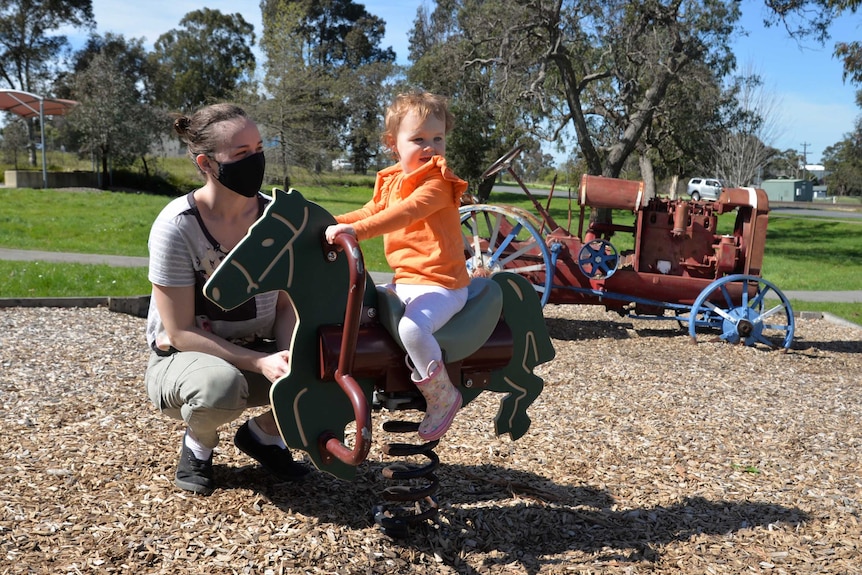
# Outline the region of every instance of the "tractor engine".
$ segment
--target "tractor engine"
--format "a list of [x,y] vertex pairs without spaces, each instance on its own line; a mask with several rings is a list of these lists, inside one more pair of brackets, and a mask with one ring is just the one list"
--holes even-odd
[[[751,188],[729,188],[723,189],[717,201],[693,201],[677,199],[653,198],[637,214],[635,256],[634,261],[635,271],[694,278],[713,279],[735,273],[760,275],[768,214],[768,202],[765,192]],[[737,209],[737,216],[731,233],[720,234],[718,230],[718,215]]]
[[[656,197],[645,201],[642,182],[590,176],[583,176],[579,197],[582,207],[615,209],[635,212],[635,226],[622,226],[611,223],[592,223],[587,231],[586,242],[595,237],[610,237],[616,232],[633,232],[635,245],[633,257],[622,258],[622,265],[636,272],[689,278],[714,279],[733,273],[760,275],[764,248],[769,207],[765,191],[752,188],[724,188],[717,201],[697,201]],[[737,209],[737,214],[733,229],[723,234],[718,232],[718,216]]]

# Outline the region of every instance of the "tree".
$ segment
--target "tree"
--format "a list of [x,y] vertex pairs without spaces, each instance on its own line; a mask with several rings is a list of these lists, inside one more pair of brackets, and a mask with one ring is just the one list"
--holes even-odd
[[[567,133],[573,134],[589,174],[619,177],[635,153],[645,162],[653,161],[645,138],[661,115],[666,120],[664,140],[676,126],[666,121],[675,118],[667,99],[674,87],[683,82],[697,83],[703,76],[711,80],[723,78],[735,65],[728,43],[740,14],[737,2],[671,0],[631,2],[624,0],[589,1],[585,0],[501,0],[492,3],[475,0],[452,1],[466,14],[458,14],[459,37],[469,44],[469,58],[458,61],[457,66],[485,69],[491,74],[489,98],[518,117],[519,124],[546,141],[561,142]],[[685,75],[688,70],[703,67],[709,74]],[[648,192],[654,189],[654,182],[647,181]],[[694,88],[687,93],[696,97]]]
[[365,174],[374,163],[379,164],[383,153],[380,137],[382,118],[381,111],[385,108],[390,91],[386,87],[388,80],[392,76],[394,67],[390,62],[378,62],[363,65],[345,79],[345,83],[352,87],[347,104],[348,115],[346,132],[344,138],[345,146],[348,151],[354,174]]
[[704,170],[714,166],[714,170],[704,172],[717,177],[732,186],[750,186],[775,151],[771,146],[780,135],[780,103],[773,94],[766,90],[759,76],[749,67],[744,73],[734,79],[727,91],[734,103],[726,115],[724,129],[715,133],[711,141],[714,163],[710,166],[703,166]]
[[268,171],[272,171],[274,167],[279,171],[279,178],[286,189],[290,186],[290,166],[301,164],[306,160],[305,153],[322,145],[317,139],[313,118],[319,111],[320,102],[315,97],[319,81],[314,71],[304,60],[304,42],[298,31],[300,20],[304,12],[298,3],[264,0],[260,3],[263,11],[263,36],[260,44],[266,56],[263,88],[268,96],[256,106],[256,115],[266,126],[268,138],[276,143],[275,164],[268,162]]
[[29,143],[27,127],[27,121],[17,116],[13,116],[6,121],[2,131],[2,149],[4,153],[4,161],[13,165],[16,170],[18,169],[18,151],[26,148],[27,144]]
[[[790,36],[801,40],[811,37],[823,45],[830,37],[829,27],[835,17],[847,12],[855,13],[862,4],[862,0],[765,0],[769,16],[764,23],[769,26],[774,25],[783,25]],[[829,187],[839,195],[857,193],[862,189],[859,155],[860,128],[858,119],[855,132],[843,140],[825,150],[823,156],[827,174],[825,178]],[[858,41],[836,43],[833,55],[843,61],[843,80],[862,85],[862,42]],[[862,104],[862,92],[857,92],[857,103]]]
[[255,68],[255,59],[251,49],[255,42],[254,28],[239,12],[228,16],[217,10],[204,8],[186,14],[179,23],[180,28],[169,31],[159,37],[155,43],[152,58],[158,70],[156,90],[158,100],[174,110],[188,112],[213,101],[228,99],[246,84],[252,81]]
[[319,172],[334,152],[347,145],[357,170],[369,163],[377,148],[371,133],[379,130],[381,111],[381,86],[391,72],[395,53],[390,49],[383,50],[378,47],[384,32],[383,20],[367,13],[364,7],[349,0],[330,0],[322,2],[282,0],[263,0],[261,4],[264,28],[261,45],[267,57],[263,84],[267,97],[260,110],[278,145],[278,161],[287,184],[289,164],[305,166]]
[[364,5],[348,0],[286,0],[299,5],[301,16],[296,31],[305,41],[308,48],[308,64],[332,71],[341,67],[356,69],[364,64],[375,62],[394,62],[395,56],[392,47],[384,49],[379,46],[385,32],[385,23],[382,19],[367,12]]
[[[708,67],[700,63],[694,63],[687,70],[685,80],[674,83],[669,87],[662,106],[656,110],[653,120],[645,131],[637,148],[639,170],[644,173],[632,177],[642,177],[646,180],[669,181],[669,192],[675,195],[680,175],[702,173],[701,166],[715,166],[715,162],[711,144],[714,136],[726,128],[721,111],[731,109],[734,103],[726,91],[722,91],[720,81]],[[713,167],[706,173],[712,173]]]
[[842,60],[844,65],[843,80],[849,80],[856,84],[862,84],[862,43],[855,41],[853,42],[837,42],[835,48],[834,55]]
[[846,135],[844,140],[826,149],[823,154],[823,161],[826,173],[825,182],[833,195],[862,195],[862,118],[856,120],[855,131]]
[[394,69],[395,54],[391,47],[382,49],[381,44],[385,31],[385,22],[379,17],[368,13],[364,6],[349,0],[305,0],[298,3],[303,7],[304,14],[297,29],[308,49],[307,65],[319,70],[328,81],[328,94],[320,94],[331,98],[330,117],[334,117],[338,132],[335,140],[348,149],[355,173],[363,173],[380,149],[378,137],[381,123],[381,112],[389,93],[383,88]]
[[407,71],[408,88],[422,88],[448,97],[456,120],[454,129],[447,141],[447,159],[451,168],[462,178],[470,183],[472,193],[483,203],[487,200],[494,183],[493,179],[483,180],[479,177],[488,165],[516,145],[539,150],[539,145],[527,135],[517,120],[517,112],[514,116],[495,98],[491,89],[493,78],[490,67],[460,65],[473,57],[473,49],[468,38],[469,31],[474,25],[472,19],[482,17],[479,13],[457,1],[443,0],[436,3],[435,9],[430,14],[424,5],[419,7],[410,36],[410,59],[413,64]]
[[75,75],[87,69],[95,58],[101,54],[113,61],[121,75],[132,80],[132,85],[138,99],[144,102],[153,103],[155,98],[153,91],[156,69],[145,47],[143,38],[134,38],[128,39],[121,35],[107,33],[103,36],[96,34],[90,35],[84,45],[72,55],[70,70],[58,73],[54,83],[54,93],[59,98],[71,98],[74,87]]
[[[833,20],[843,13],[849,12],[854,13],[862,4],[862,0],[763,0],[767,9],[764,26],[783,26],[790,36],[800,41],[810,38],[823,45],[830,37],[829,28]],[[843,61],[844,70],[842,78],[858,84],[862,83],[862,43],[856,41],[835,43],[834,55]]]
[[[92,0],[6,0],[0,4],[0,75],[8,88],[37,94],[48,85],[62,49],[68,45],[67,38],[61,34],[49,35],[66,27],[90,27],[94,26]],[[36,165],[35,143],[37,118],[28,123],[30,165]]]
[[789,178],[798,178],[800,168],[803,164],[804,160],[802,156],[797,150],[789,149],[782,151],[775,149],[771,149],[769,158],[763,168],[762,175],[762,179]]
[[58,61],[61,50],[69,44],[64,35],[48,35],[65,27],[90,27],[94,26],[92,0],[8,0],[0,3],[0,74],[9,88],[32,92],[37,92],[46,86],[53,73],[52,66]]
[[93,57],[86,69],[76,74],[74,81],[74,94],[80,103],[68,116],[69,128],[75,131],[80,142],[82,152],[91,152],[101,167],[101,187],[106,188],[111,180],[110,167],[129,165],[137,158],[146,156],[153,141],[168,123],[166,116],[137,98],[133,80],[122,75],[117,62],[102,52]]

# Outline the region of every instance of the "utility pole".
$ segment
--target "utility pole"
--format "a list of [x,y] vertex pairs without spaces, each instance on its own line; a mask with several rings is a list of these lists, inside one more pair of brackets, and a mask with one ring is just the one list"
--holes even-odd
[[808,146],[810,146],[810,143],[804,142],[801,145],[803,149],[803,180],[806,180],[807,152]]

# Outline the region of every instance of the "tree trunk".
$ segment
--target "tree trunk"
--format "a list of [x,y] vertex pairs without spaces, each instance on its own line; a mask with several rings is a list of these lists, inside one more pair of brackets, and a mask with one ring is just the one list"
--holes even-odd
[[656,196],[656,188],[655,177],[652,163],[649,157],[645,153],[639,154],[639,164],[641,172],[641,176],[644,184],[644,196],[642,201],[642,205],[646,205],[650,200]]
[[36,120],[33,118],[26,122],[28,133],[28,144],[27,148],[28,152],[28,162],[31,167],[36,167],[36,146],[35,142],[36,134],[35,124]]
[[106,190],[108,189],[109,172],[108,171],[108,159],[106,153],[102,152],[101,154],[102,172],[101,189]]

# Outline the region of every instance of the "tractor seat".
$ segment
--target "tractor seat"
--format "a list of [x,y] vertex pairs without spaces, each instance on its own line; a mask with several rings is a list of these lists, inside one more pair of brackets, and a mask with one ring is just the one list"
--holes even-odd
[[[465,306],[434,334],[444,354],[445,362],[459,361],[475,353],[488,339],[499,321],[503,304],[502,290],[494,280],[487,278],[473,278],[468,287],[468,298]],[[406,307],[393,290],[383,285],[377,285],[379,320],[402,349],[405,349],[398,333],[398,325]]]

